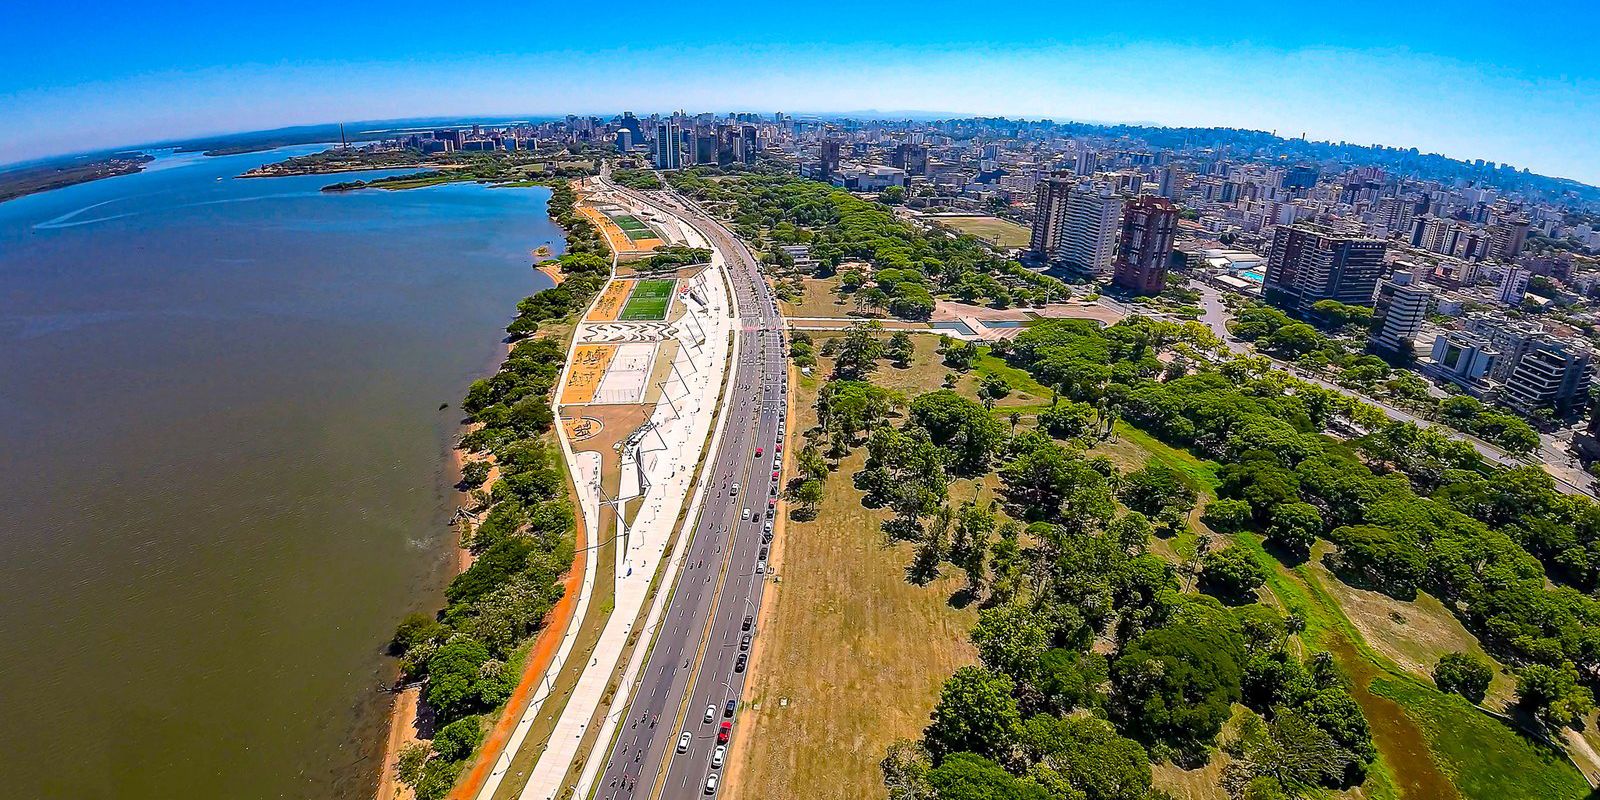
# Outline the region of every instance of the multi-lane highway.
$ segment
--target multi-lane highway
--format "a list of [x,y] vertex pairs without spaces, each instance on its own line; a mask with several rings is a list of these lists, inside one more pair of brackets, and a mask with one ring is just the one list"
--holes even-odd
[[[710,467],[700,485],[706,495],[688,541],[685,562],[645,666],[593,795],[598,798],[689,798],[718,793],[727,758],[713,767],[722,722],[731,723],[730,738],[740,737],[739,712],[727,713],[727,702],[740,700],[747,672],[746,664],[759,621],[771,522],[775,522],[787,386],[782,324],[774,299],[746,246],[708,215],[669,191],[648,197],[700,230],[726,259],[739,317],[737,358],[725,403],[730,405]],[[713,791],[706,785],[714,775],[719,785]]]

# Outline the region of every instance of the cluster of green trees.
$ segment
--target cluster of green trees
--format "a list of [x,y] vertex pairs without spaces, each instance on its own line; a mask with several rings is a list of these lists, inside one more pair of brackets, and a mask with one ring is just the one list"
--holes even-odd
[[[1558,492],[1551,477],[1536,467],[1501,470],[1489,466],[1469,445],[1413,424],[1390,421],[1370,407],[1242,358],[1177,378],[1157,366],[1143,343],[1148,337],[1118,331],[1129,322],[1101,331],[1079,323],[1051,322],[1028,329],[1009,348],[1008,359],[1075,401],[1102,406],[1166,440],[1222,460],[1220,499],[1207,508],[1207,519],[1216,530],[1261,530],[1274,550],[1287,560],[1303,559],[1319,536],[1340,546],[1329,562],[1343,580],[1406,598],[1423,589],[1441,599],[1497,656],[1535,672],[1547,687],[1570,688],[1559,679],[1570,669],[1583,676],[1600,675],[1600,601],[1591,596],[1600,583],[1600,505]],[[1587,689],[1575,681],[1569,694],[1550,701],[1551,691],[1531,691],[1522,698],[1547,719],[1560,722],[1571,708],[1584,708]],[[1337,442],[1321,434],[1337,417],[1347,427],[1371,432],[1349,442]]]
[[655,172],[649,169],[639,169],[617,168],[612,171],[611,178],[622,186],[638,190],[657,190],[663,188],[663,184]]
[[[1362,354],[1357,346],[1325,335],[1308,323],[1297,321],[1275,308],[1255,302],[1242,309],[1236,317],[1232,331],[1242,339],[1255,342],[1262,350],[1296,362],[1302,367],[1316,371],[1335,369],[1338,384],[1401,404],[1454,429],[1473,434],[1514,454],[1532,453],[1539,445],[1538,435],[1528,423],[1514,414],[1486,407],[1470,397],[1439,398],[1430,394],[1426,382],[1410,370],[1395,369],[1377,356]],[[1365,331],[1371,320],[1369,309],[1328,300],[1314,304],[1319,319],[1346,330]]]
[[399,778],[413,787],[419,800],[438,800],[448,793],[465,762],[482,739],[483,715],[505,702],[519,679],[514,665],[516,650],[535,632],[564,591],[559,579],[570,567],[574,554],[574,512],[568,499],[562,454],[547,436],[555,422],[550,400],[565,360],[566,343],[554,337],[533,337],[539,322],[564,318],[585,308],[610,268],[597,232],[572,210],[572,193],[563,185],[556,187],[550,205],[552,216],[567,227],[570,252],[558,259],[567,279],[522,301],[509,331],[517,341],[495,375],[473,382],[461,406],[473,428],[459,443],[463,450],[491,455],[499,476],[487,490],[479,489],[491,473],[488,459],[473,459],[463,469],[463,488],[474,490],[474,507],[485,512],[476,527],[464,532],[462,544],[474,554],[473,564],[446,586],[446,607],[436,615],[412,614],[399,624],[390,646],[406,679],[426,681],[423,696],[441,726],[431,744],[409,747],[399,755]]
[[657,270],[674,268],[686,265],[709,263],[711,252],[708,248],[698,248],[680,245],[667,245],[659,248],[647,258],[633,264],[636,268],[644,270]]
[[892,315],[907,319],[926,319],[933,312],[935,296],[949,296],[1003,308],[1067,296],[1065,284],[997,256],[976,237],[929,235],[897,219],[885,204],[862,199],[843,190],[780,171],[744,172],[710,181],[711,171],[700,168],[675,172],[667,178],[674,187],[706,204],[721,207],[734,222],[739,234],[765,251],[765,244],[805,244],[819,264],[819,277],[832,276],[845,261],[864,261],[874,269],[870,278],[861,271],[843,273],[840,287],[866,306],[885,309]]
[[[1151,787],[1151,758],[1195,765],[1205,761],[1238,702],[1254,712],[1230,747],[1240,780],[1260,791],[1296,792],[1360,784],[1375,754],[1364,717],[1325,654],[1303,663],[1292,657],[1288,639],[1298,624],[1257,603],[1224,573],[1238,573],[1231,556],[1207,563],[1208,584],[1240,607],[1230,609],[1211,597],[1180,593],[1174,568],[1147,549],[1154,527],[1141,511],[1118,512],[1117,497],[1164,515],[1195,501],[1192,491],[1159,492],[1173,477],[1156,467],[1121,476],[1111,463],[1033,430],[1008,437],[978,404],[941,390],[911,400],[900,428],[880,421],[867,442],[868,462],[856,479],[871,503],[882,502],[897,513],[884,527],[892,535],[919,541],[907,576],[914,581],[932,580],[946,559],[967,572],[967,596],[986,605],[971,635],[982,665],[958,670],[946,683],[922,741],[897,743],[882,765],[892,798],[1049,797],[1140,799],[1162,796]],[[986,472],[991,457],[999,461],[1006,517],[1032,521],[1025,527],[976,502],[949,505],[947,488],[952,475]]]

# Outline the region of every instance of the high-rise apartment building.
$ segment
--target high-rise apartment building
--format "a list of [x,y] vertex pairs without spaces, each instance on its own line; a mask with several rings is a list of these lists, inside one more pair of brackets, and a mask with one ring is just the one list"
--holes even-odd
[[1029,250],[1039,259],[1046,260],[1053,258],[1060,241],[1061,232],[1065,218],[1066,202],[1074,183],[1066,173],[1059,173],[1039,182],[1035,188],[1035,209],[1031,230]]
[[1146,294],[1157,294],[1165,289],[1167,265],[1171,253],[1179,210],[1165,197],[1142,196],[1127,203],[1123,211],[1116,251],[1114,256],[1113,283],[1130,291]]
[[1512,306],[1521,305],[1526,294],[1531,275],[1531,271],[1519,266],[1508,266],[1503,271],[1498,282],[1496,296],[1498,301],[1502,304]]
[[656,127],[656,136],[653,146],[654,163],[658,169],[673,170],[680,168],[680,157],[682,146],[682,131],[677,122],[673,121],[659,123]]
[[1410,355],[1427,314],[1431,298],[1431,292],[1414,282],[1412,267],[1402,262],[1391,279],[1383,281],[1379,286],[1376,298],[1373,329],[1369,344],[1375,349],[1399,355]]
[[1270,303],[1300,314],[1307,314],[1316,302],[1329,299],[1348,304],[1372,307],[1378,282],[1384,274],[1385,241],[1338,236],[1309,225],[1277,227],[1268,259],[1262,297]]
[[1091,183],[1082,183],[1072,189],[1068,195],[1060,238],[1055,256],[1073,270],[1090,275],[1103,276],[1110,273],[1118,235],[1118,226],[1123,208],[1123,200],[1108,187]]

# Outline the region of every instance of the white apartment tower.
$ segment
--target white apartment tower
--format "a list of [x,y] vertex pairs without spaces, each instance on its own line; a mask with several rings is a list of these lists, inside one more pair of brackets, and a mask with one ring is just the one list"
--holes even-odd
[[1055,257],[1075,270],[1098,276],[1110,275],[1124,202],[1107,186],[1084,183],[1075,187],[1068,196],[1060,239]]

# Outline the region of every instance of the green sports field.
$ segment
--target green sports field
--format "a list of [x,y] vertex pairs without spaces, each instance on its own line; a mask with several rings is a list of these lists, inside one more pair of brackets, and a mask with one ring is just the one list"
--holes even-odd
[[631,321],[660,320],[665,318],[676,283],[676,279],[659,279],[655,280],[641,280],[636,282],[618,319]]
[[644,239],[658,238],[655,232],[644,223],[632,215],[616,215],[611,218],[631,241],[636,241]]

